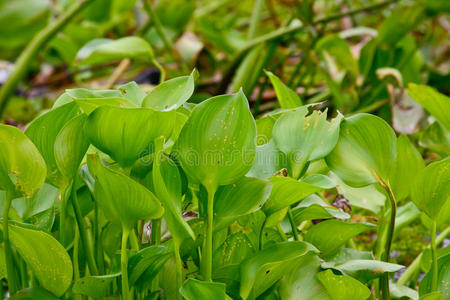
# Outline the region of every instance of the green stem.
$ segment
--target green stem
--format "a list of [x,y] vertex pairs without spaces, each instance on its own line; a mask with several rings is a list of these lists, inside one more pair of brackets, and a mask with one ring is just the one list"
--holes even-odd
[[77,195],[76,186],[75,182],[73,182],[72,186],[72,204],[76,219],[82,243],[87,260],[88,266],[92,275],[98,275],[98,271],[94,255],[92,244],[88,238],[87,228],[83,217],[81,211],[78,201]]
[[277,229],[283,241],[287,241],[288,239],[286,235],[281,226],[281,224],[278,224],[277,227]]
[[122,300],[131,300],[129,287],[128,284],[128,270],[127,243],[130,230],[124,227],[122,232],[121,253],[121,266],[122,288]]
[[82,1],[77,1],[62,15],[54,22],[49,24],[34,37],[16,61],[14,70],[11,73],[0,91],[0,120],[3,115],[11,95],[13,94],[17,86],[26,73],[30,63],[45,44],[58,32],[69,23],[71,19],[79,13],[88,4],[95,0],[80,0]]
[[95,254],[96,264],[98,268],[99,274],[105,274],[104,256],[103,253],[103,245],[101,241],[101,236],[99,220],[99,212],[98,205],[94,200],[94,226],[93,224],[94,232],[94,236]]
[[299,238],[296,223],[295,225],[295,220],[293,215],[292,212],[291,208],[289,206],[288,211],[288,218],[292,229],[292,233],[295,241],[299,241]]
[[[413,275],[419,270],[421,259],[423,255],[423,252],[415,258],[413,262],[409,265],[405,271],[398,280],[397,283],[399,285],[406,285]],[[445,239],[446,237],[450,235],[450,226],[449,226],[438,235],[436,239],[436,246],[440,245]],[[430,244],[429,246],[426,248],[430,248]]]
[[434,219],[432,223],[431,238],[431,242],[430,247],[431,245],[432,259],[432,283],[431,292],[433,292],[437,291],[438,281],[438,264],[436,239],[436,235],[437,225],[435,220]]
[[202,277],[203,275],[203,280],[207,281],[211,281],[212,277],[212,268],[213,234],[213,210],[215,189],[213,190],[208,189],[207,212],[206,219],[205,234],[205,238],[202,251],[201,272]]
[[64,246],[66,246],[65,235],[65,227],[67,215],[67,200],[70,193],[70,185],[65,185],[61,190],[60,212],[59,217],[59,239],[60,243]]
[[172,41],[168,38],[163,29],[163,27],[160,21],[151,4],[148,0],[143,0],[144,8],[146,9],[147,13],[151,19],[152,22],[155,27],[155,29],[158,34],[163,41],[165,47],[168,52],[172,53],[173,58],[175,59],[185,73],[186,73],[190,70],[189,69],[185,62],[178,53],[173,47],[173,45]]
[[9,238],[8,215],[11,204],[13,197],[13,192],[6,189],[6,197],[4,205],[3,220],[3,237],[5,257],[6,266],[8,283],[8,288],[10,296],[14,295],[17,291],[17,275],[15,271],[11,246]]
[[267,219],[267,216],[266,216],[261,226],[261,229],[259,233],[258,245],[258,249],[261,250],[263,249],[263,234]]
[[[177,290],[178,290],[182,287],[183,281],[183,269],[182,260],[180,254],[180,247],[179,243],[176,238],[175,240],[174,238],[174,250],[176,266],[176,278],[177,286],[176,284]],[[176,298],[178,299],[182,299],[181,294],[178,292]]]
[[161,219],[154,219],[153,221],[152,219],[151,236],[151,241],[152,245],[158,245],[160,244],[161,236]]

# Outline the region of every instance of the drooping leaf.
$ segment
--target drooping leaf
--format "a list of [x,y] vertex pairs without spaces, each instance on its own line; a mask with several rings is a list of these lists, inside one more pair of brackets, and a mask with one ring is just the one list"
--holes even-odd
[[77,294],[85,295],[90,297],[99,298],[103,298],[107,296],[112,295],[112,290],[113,284],[117,279],[120,275],[120,273],[116,273],[116,274],[96,276],[88,276],[81,278],[74,282],[72,289],[72,293]]
[[308,253],[317,251],[316,249],[309,244],[304,242],[294,241],[296,242],[283,242],[268,247],[258,252],[253,256],[244,261],[241,265],[241,277],[240,296],[244,299],[248,299],[249,295],[258,296],[268,289],[278,280],[292,270],[293,263]]
[[332,300],[345,300],[349,299],[360,300],[366,300],[371,294],[370,290],[367,287],[357,280],[351,277],[343,275],[335,275],[331,270],[327,270],[317,274],[316,277],[323,285],[326,289]]
[[91,113],[86,121],[85,130],[86,134],[93,145],[110,156],[124,167],[129,167],[142,155],[151,142],[160,136],[169,137],[173,129],[175,120],[175,111],[167,112],[162,112],[151,109],[143,108],[121,108],[110,106],[101,106]]
[[392,167],[389,181],[397,202],[399,202],[407,198],[410,194],[412,185],[416,177],[425,166],[424,162],[421,155],[410,142],[406,135],[401,135],[397,140],[397,156],[393,167]]
[[54,151],[55,161],[60,173],[68,180],[72,179],[77,173],[81,162],[89,146],[89,142],[83,130],[87,117],[84,113],[68,121],[58,134],[55,140],[54,147]]
[[395,133],[387,123],[377,116],[366,114],[357,114],[344,120],[341,125],[338,143],[331,153],[326,157],[326,161],[331,170],[343,180],[347,184],[358,187],[368,185],[376,182],[380,179],[387,183],[388,181],[391,167],[394,163],[396,156],[396,145],[397,143]]
[[216,299],[221,300],[230,299],[225,292],[226,286],[222,283],[210,282],[202,281],[191,278],[185,281],[183,285],[180,289],[180,293],[188,300],[207,299]]
[[26,197],[32,196],[37,189],[41,187],[44,182],[46,174],[46,165],[44,160],[36,147],[25,134],[15,127],[6,125],[0,124],[0,190],[10,190]]
[[284,153],[287,157],[289,174],[294,178],[299,178],[303,169],[307,162],[325,157],[335,146],[339,136],[339,125],[342,118],[341,114],[330,122],[326,121],[326,113],[322,113],[318,111],[314,111],[311,115],[307,116],[307,107],[302,107],[294,111],[289,111],[283,114],[276,122],[273,128],[273,138],[278,149]]
[[367,223],[348,223],[337,220],[327,220],[311,227],[305,235],[305,241],[309,242],[319,249],[322,257],[329,257],[333,255],[351,238],[369,229],[374,227],[374,225]]
[[314,193],[325,189],[320,186],[316,186],[311,184],[300,181],[298,181],[288,177],[277,177],[272,177],[268,180],[272,183],[272,190],[270,195],[268,199],[263,206],[262,209],[266,215],[270,215],[301,200]]
[[450,157],[449,157],[440,161],[432,163],[423,169],[417,177],[413,185],[412,192],[412,200],[420,210],[426,213],[429,217],[438,222],[438,224],[448,224],[450,220]]
[[438,92],[434,89],[428,86],[424,85],[419,85],[411,83],[408,87],[408,92],[411,97],[420,104],[433,116],[450,132],[450,117],[448,113],[450,110],[450,98],[445,95]]
[[80,113],[78,106],[74,103],[69,103],[52,110],[42,115],[33,121],[26,130],[25,134],[29,137],[39,150],[46,162],[48,172],[47,177],[48,182],[57,186],[61,186],[63,183],[63,179],[56,164],[54,148],[56,138],[60,131],[67,123],[70,120]]
[[57,296],[62,296],[71,284],[73,273],[72,263],[68,254],[63,246],[54,238],[50,235],[41,231],[26,228],[13,224],[9,224],[9,231],[11,243],[15,246],[17,250],[30,268],[42,287],[51,292]]
[[88,65],[95,65],[127,58],[138,59],[149,62],[154,59],[153,50],[147,41],[139,37],[134,36],[130,36],[115,40],[105,39],[98,39],[90,42],[81,48],[77,54],[77,59],[81,64]]
[[151,108],[156,110],[165,111],[176,109],[184,103],[192,96],[195,86],[194,84],[195,78],[194,79],[195,71],[189,76],[183,76],[171,79],[164,82],[160,84],[147,95],[143,100],[142,107]]
[[103,165],[98,156],[88,155],[88,162],[89,170],[95,179],[94,194],[95,199],[104,212],[105,216],[111,220],[118,220],[127,228],[131,228],[136,221],[146,219],[146,220],[162,217],[164,210],[156,197],[147,189],[127,176],[112,170]]
[[211,98],[201,103],[194,108],[190,117],[181,131],[176,147],[177,157],[188,176],[203,184],[209,190],[215,191],[219,185],[231,184],[240,177],[246,174],[251,167],[255,156],[256,140],[256,129],[255,122],[249,110],[247,99],[243,93],[239,92],[231,95],[224,95]]
[[300,98],[297,93],[288,87],[275,75],[271,72],[267,71],[265,73],[269,78],[275,90],[276,95],[281,108],[287,109],[294,108],[301,106],[302,102]]

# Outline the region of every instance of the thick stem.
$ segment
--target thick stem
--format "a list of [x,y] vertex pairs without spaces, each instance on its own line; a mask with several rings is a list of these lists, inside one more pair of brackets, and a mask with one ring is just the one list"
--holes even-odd
[[[176,240],[178,239],[174,239],[174,250],[176,266],[176,278],[177,286],[176,284],[177,290],[179,290],[180,289],[183,283],[183,267],[181,258],[180,253],[180,246],[178,241]],[[182,299],[181,294],[178,292],[177,293],[177,299]]]
[[122,232],[121,253],[121,268],[122,296],[122,300],[131,300],[129,287],[128,284],[128,269],[127,271],[128,266],[127,247],[127,243],[130,230],[124,227]]
[[437,291],[438,281],[438,264],[437,251],[436,236],[437,225],[435,220],[434,219],[432,223],[431,238],[431,242],[430,247],[431,245],[432,259],[432,283],[431,292],[433,292]]
[[87,259],[87,263],[89,268],[92,275],[98,275],[98,271],[94,255],[94,252],[91,241],[89,240],[86,226],[85,221],[82,215],[80,206],[79,205],[77,196],[76,185],[73,181],[72,188],[72,204],[76,219],[85,255]]
[[48,25],[35,36],[21,54],[16,61],[14,69],[0,91],[0,120],[3,115],[10,97],[14,92],[17,86],[26,73],[27,70],[30,63],[45,44],[58,32],[69,23],[71,19],[79,13],[88,4],[95,0],[80,0],[82,1],[77,1],[62,15],[54,22],[53,22]]
[[295,220],[293,215],[292,212],[291,208],[289,206],[288,211],[288,217],[292,230],[293,237],[295,241],[299,241],[299,238],[296,223],[295,225]]
[[201,275],[203,276],[203,280],[207,281],[211,281],[212,277],[212,268],[213,234],[213,214],[214,196],[216,189],[212,190],[208,190],[207,210],[205,232],[205,237],[203,245],[202,253],[201,270]]
[[67,215],[67,199],[70,193],[70,185],[65,185],[61,190],[60,212],[59,215],[59,239],[60,243],[64,246],[66,246],[65,242],[65,227]]
[[154,219],[152,220],[151,231],[151,241],[152,245],[158,245],[160,244],[161,236],[161,219]]
[[3,237],[5,257],[6,266],[8,283],[8,289],[11,296],[17,292],[17,275],[15,271],[12,252],[11,246],[9,238],[8,215],[11,204],[13,197],[13,192],[6,190],[6,197],[4,205],[3,220]]

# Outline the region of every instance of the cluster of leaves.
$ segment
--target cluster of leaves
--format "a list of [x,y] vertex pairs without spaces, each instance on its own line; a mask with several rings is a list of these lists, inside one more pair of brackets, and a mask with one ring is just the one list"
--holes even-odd
[[[0,116],[26,124],[35,114],[18,115],[20,104],[32,112],[41,108],[12,93],[25,72],[35,73],[42,59],[51,70],[62,71],[64,84],[59,86],[60,72],[46,77],[43,70],[37,76],[44,84],[66,89],[66,83],[102,86],[106,89],[68,88],[22,132],[14,126],[0,125],[0,208],[3,212],[0,260],[0,278],[11,299],[206,299],[450,299],[450,247],[438,248],[450,233],[450,100],[447,96],[448,63],[445,59],[448,44],[447,19],[440,13],[450,11],[448,0],[413,1],[402,3],[366,1],[345,1],[345,6],[363,4],[368,6],[342,13],[341,6],[327,1],[252,1],[233,8],[233,0],[203,1],[162,0],[156,7],[149,1],[100,0],[56,1],[54,9],[62,14],[54,23],[49,21],[51,10],[48,0],[16,0],[0,2],[0,57],[10,59],[25,48],[0,92]],[[411,239],[403,233],[410,226],[430,243],[421,242],[418,250],[407,258],[409,267],[398,264],[393,251],[402,242],[412,249]],[[155,67],[150,82],[161,82],[156,87],[136,83],[149,66]],[[384,18],[370,16],[373,11],[391,6],[394,10]],[[316,11],[324,12],[329,17],[315,18]],[[341,25],[343,17],[355,27]]]
[[[368,299],[372,291],[387,300],[391,296],[418,298],[414,290],[389,282],[389,274],[404,267],[389,262],[390,247],[396,226],[402,226],[401,214],[396,215],[396,205],[402,203],[398,210],[412,209],[417,216],[422,210],[425,223],[430,225],[432,261],[429,272],[420,284],[419,293],[425,297],[448,297],[448,250],[436,252],[436,230],[448,228],[450,221],[450,159],[446,158],[426,165],[405,134],[397,138],[391,127],[381,118],[368,114],[358,114],[345,118],[341,114],[327,122],[327,114],[310,105],[293,107],[293,92],[272,74],[267,74],[275,85],[281,108],[255,122],[243,92],[213,97],[196,105],[185,102],[193,95],[196,71],[189,75],[165,81],[147,95],[133,81],[115,90],[91,91],[84,89],[69,90],[59,97],[53,108],[33,121],[24,133],[12,126],[0,125],[0,187],[4,192],[3,246],[5,267],[10,295],[19,299],[51,299],[62,296],[83,295],[99,298],[120,295],[124,299],[178,298],[182,296],[188,299],[262,299],[268,297],[311,299]],[[326,202],[336,188],[343,196],[361,199],[376,194],[381,198],[377,208],[378,224],[350,221],[349,211],[342,211]],[[410,94],[432,112],[437,108],[448,109],[449,99],[426,86],[411,86]],[[376,228],[378,233],[375,255],[352,248],[352,237]],[[447,115],[440,116],[437,109],[436,119],[447,129],[450,125]],[[151,224],[151,235],[147,235],[148,220]],[[7,222],[8,214],[15,220]],[[61,198],[56,202],[59,189]]]

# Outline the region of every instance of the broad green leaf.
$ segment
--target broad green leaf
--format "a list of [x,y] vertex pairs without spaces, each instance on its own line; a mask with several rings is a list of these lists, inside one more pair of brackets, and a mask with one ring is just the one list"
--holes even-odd
[[95,199],[107,218],[111,220],[119,220],[125,228],[131,228],[137,220],[145,220],[158,218],[162,216],[164,212],[163,208],[156,197],[147,189],[127,176],[112,170],[103,165],[98,156],[88,155],[88,162],[89,170],[95,179],[94,194]]
[[98,276],[88,276],[81,278],[74,282],[72,289],[72,293],[77,294],[85,295],[90,297],[99,298],[103,298],[112,294],[112,290],[113,284],[117,279],[120,275],[120,273],[115,274]]
[[9,228],[10,240],[32,271],[34,276],[39,282],[42,287],[51,292],[57,296],[62,296],[71,284],[73,273],[72,263],[68,254],[62,245],[54,238],[50,235],[44,232],[22,227],[14,224],[9,224]]
[[147,288],[151,287],[152,281],[156,276],[162,268],[169,258],[173,257],[173,252],[166,249],[166,247],[154,245],[149,247],[148,247],[141,250],[137,253],[129,258],[128,264],[129,280],[129,284],[134,287],[141,291],[145,291]]
[[69,103],[49,111],[33,121],[26,130],[25,133],[36,146],[42,155],[46,162],[48,172],[47,177],[48,182],[59,187],[63,184],[63,179],[58,169],[55,158],[54,146],[57,136],[61,130],[67,123],[70,120],[80,113],[78,106],[74,103]]
[[179,289],[182,296],[188,300],[207,299],[215,299],[219,300],[232,299],[227,296],[225,292],[226,288],[226,285],[222,283],[210,282],[202,281],[190,278],[182,284],[184,285]]
[[[438,284],[437,291],[442,293],[442,299],[450,299],[450,290],[448,285],[450,281],[450,254],[447,254],[438,258],[438,281],[437,279]],[[421,297],[431,292],[432,284],[432,279],[433,275],[431,270],[425,276],[420,283],[419,288],[419,294]]]
[[60,173],[68,180],[73,179],[76,175],[80,166],[80,164],[89,146],[89,142],[83,130],[87,117],[84,113],[68,121],[58,134],[54,143],[54,153],[55,161]]
[[256,120],[257,134],[257,146],[261,146],[270,142],[272,138],[272,133],[273,127],[276,121],[276,119],[270,115],[267,115],[263,117]]
[[194,75],[195,70],[190,76],[183,76],[174,78],[166,81],[160,84],[147,95],[143,100],[142,107],[151,108],[162,111],[166,111],[176,109],[184,103],[192,96],[195,87],[194,82],[195,80]]
[[397,142],[395,134],[391,127],[383,120],[377,116],[366,114],[358,114],[344,120],[341,124],[339,139],[333,151],[326,157],[326,161],[331,170],[343,180],[346,184],[357,187],[371,184],[381,180],[388,184],[390,170],[395,161],[396,155],[396,146]]
[[115,40],[106,39],[94,40],[82,47],[77,54],[77,60],[84,65],[95,65],[127,58],[138,59],[149,62],[154,59],[153,51],[148,42],[141,38],[134,36],[126,37]]
[[248,102],[243,92],[239,92],[231,95],[224,95],[211,98],[197,105],[182,130],[176,145],[177,157],[188,176],[203,184],[210,191],[215,191],[219,185],[224,185],[233,183],[240,177],[246,174],[251,167],[255,156],[256,142],[256,127],[255,122],[249,110]]
[[214,251],[213,260],[213,266],[214,270],[231,265],[239,265],[245,259],[251,256],[255,251],[253,246],[246,234],[240,231],[228,236],[221,246]]
[[[413,289],[406,286],[395,284],[397,283],[392,282],[391,281],[389,285],[391,297],[394,298],[401,298],[406,297],[413,300],[419,300],[419,296],[417,291]],[[437,300],[441,300],[440,298]]]
[[170,158],[164,156],[162,152],[163,148],[164,139],[160,138],[155,140],[155,154],[153,162],[153,169],[151,173],[152,179],[152,187],[156,195],[162,203],[165,208],[165,214],[164,216],[168,227],[177,242],[180,243],[186,238],[190,238],[195,239],[194,233],[182,216],[182,204],[181,177],[178,168]]
[[273,140],[270,140],[269,142],[263,145],[256,147],[255,159],[252,167],[246,175],[249,176],[264,179],[271,177],[285,165],[285,157],[283,153],[277,149]]
[[429,217],[438,222],[438,224],[447,224],[450,220],[450,157],[446,158],[447,159],[432,163],[423,169],[417,177],[413,185],[412,192],[412,200],[420,210],[426,213]]
[[[132,108],[137,107],[135,103],[131,101],[126,97],[123,96],[122,92],[115,90],[89,90],[82,88],[76,89],[68,89],[65,94],[73,101],[77,103],[80,108],[88,115],[98,107],[101,106],[107,105],[119,107]],[[59,98],[55,104],[58,103]],[[68,99],[63,101],[69,101]]]
[[322,284],[326,289],[332,300],[346,300],[350,299],[359,300],[364,300],[368,298],[371,294],[370,290],[367,287],[357,280],[351,277],[343,275],[335,275],[331,270],[327,270],[317,274],[316,277]]
[[298,181],[288,177],[277,177],[272,177],[268,180],[272,183],[272,190],[270,195],[268,199],[263,206],[262,209],[267,216],[268,216],[299,201],[314,193],[325,189],[325,188],[300,181]]
[[59,192],[57,188],[50,184],[44,183],[41,187],[32,197],[28,198],[17,198],[12,201],[12,206],[16,211],[18,215],[21,219],[27,219],[51,208],[57,200]]
[[408,87],[408,92],[409,96],[419,103],[433,116],[450,132],[450,116],[448,112],[450,111],[450,98],[447,96],[438,92],[434,89],[428,86],[424,85],[419,85],[410,83]]
[[44,160],[36,147],[24,133],[15,127],[0,124],[0,190],[10,190],[26,197],[32,196],[37,189],[41,187],[44,182],[46,174],[46,165]]
[[307,162],[325,157],[335,146],[339,136],[339,125],[343,116],[340,115],[330,122],[326,120],[328,114],[315,111],[307,117],[307,107],[302,107],[297,110],[284,113],[276,122],[273,128],[273,138],[278,149],[284,153],[287,157],[289,174],[294,178],[299,178]]
[[295,91],[294,91],[287,86],[275,75],[271,72],[265,71],[271,82],[275,90],[276,95],[281,108],[288,109],[292,108],[296,108],[302,105],[302,101]]
[[8,299],[13,300],[38,300],[42,299],[49,300],[57,300],[61,299],[48,291],[40,287],[34,287],[30,287],[19,291],[15,294],[8,298]]
[[[345,262],[341,264],[337,264],[333,266],[330,266],[330,268],[337,270],[344,274],[355,278],[362,282],[366,283],[375,278],[380,277],[383,273],[387,272],[392,273],[404,268],[404,266],[396,264],[375,260],[361,260],[350,260]],[[327,268],[327,267],[323,265],[321,266]]]
[[290,271],[292,271],[292,267],[296,265],[293,263],[310,252],[314,252],[317,250],[309,244],[304,242],[294,241],[296,242],[283,242],[268,247],[258,252],[253,256],[244,261],[241,265],[241,277],[240,296],[244,299],[248,299],[251,294],[255,298],[271,287],[273,284]]
[[146,94],[139,86],[136,82],[133,81],[119,86],[117,88],[120,92],[124,98],[128,99],[131,103],[134,103],[137,107],[141,107],[143,101],[146,96]]
[[214,207],[215,217],[238,217],[255,211],[259,209],[269,197],[272,185],[269,181],[251,177],[244,177],[232,184],[220,187],[215,194]]
[[294,271],[287,274],[280,280],[280,295],[281,299],[315,300],[329,300],[330,298],[327,292],[315,275],[320,271],[320,260],[315,254],[311,253],[306,255],[305,255],[300,259],[295,262],[296,266],[294,267]]
[[144,152],[151,142],[160,136],[168,137],[172,132],[175,120],[175,111],[169,112],[162,112],[151,109],[143,108],[121,108],[110,106],[101,106],[89,115],[85,127],[85,131],[91,143],[96,147],[107,154],[124,167],[130,167]]
[[410,195],[411,187],[416,177],[425,166],[424,162],[421,155],[410,142],[406,135],[401,135],[397,140],[397,152],[396,159],[392,168],[391,171],[389,182],[397,202],[400,202],[405,199]]
[[445,129],[440,123],[436,121],[428,126],[421,134],[419,140],[419,145],[432,151],[437,153],[443,157],[450,156],[450,132]]
[[351,217],[348,214],[334,207],[329,205],[322,200],[319,196],[313,194],[306,198],[295,207],[292,211],[294,218],[296,224],[299,224],[306,220],[327,219],[333,218],[340,219],[347,219]]
[[319,249],[322,257],[329,257],[337,253],[338,250],[351,238],[365,231],[374,227],[374,225],[367,223],[348,223],[336,220],[327,220],[313,226],[309,229],[305,236],[305,241],[309,242]]
[[440,300],[444,299],[442,293],[440,292],[434,292],[420,296],[419,300]]

